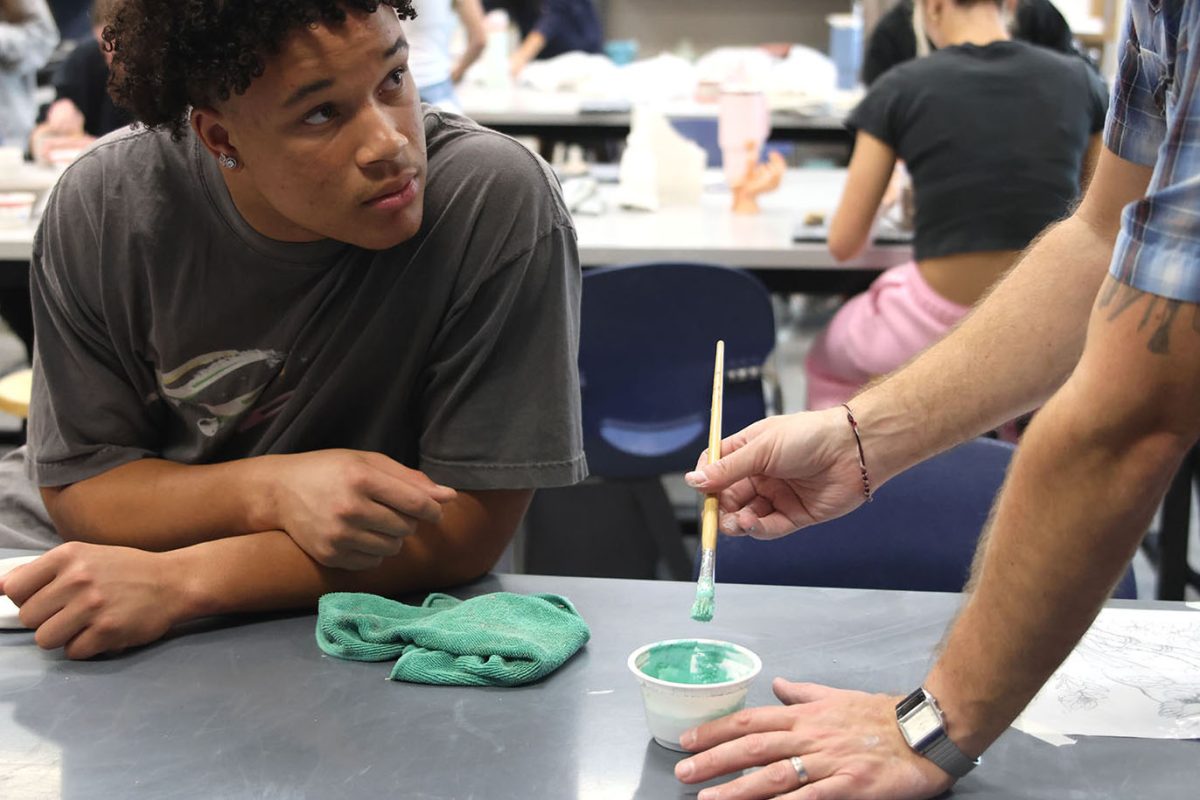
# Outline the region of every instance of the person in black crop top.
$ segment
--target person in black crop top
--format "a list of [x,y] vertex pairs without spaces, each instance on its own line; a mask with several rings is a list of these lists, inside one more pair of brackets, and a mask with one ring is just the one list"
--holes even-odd
[[929,56],[894,67],[877,82],[846,122],[857,135],[845,190],[830,226],[829,248],[838,261],[853,259],[866,245],[896,162],[903,161],[912,177],[915,196],[914,248],[916,261],[887,271],[865,294],[849,301],[814,344],[807,360],[809,408],[824,408],[842,403],[873,377],[891,371],[938,339],[957,322],[1044,228],[1067,213],[1095,156],[1108,102],[1105,87],[1084,60],[1008,38],[1000,0],[920,0],[924,27],[938,49]]

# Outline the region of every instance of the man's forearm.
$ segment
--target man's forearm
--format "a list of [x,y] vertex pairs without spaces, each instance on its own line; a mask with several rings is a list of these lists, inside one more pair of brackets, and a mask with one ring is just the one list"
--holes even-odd
[[546,42],[546,38],[541,32],[534,30],[529,33],[525,38],[518,49],[517,54],[523,58],[526,62],[534,60],[541,52],[545,48]]
[[469,41],[467,47],[462,54],[451,71],[450,79],[452,83],[457,84],[461,82],[467,70],[477,61],[484,51],[486,44],[486,38]]
[[1099,422],[1096,396],[1070,383],[1037,417],[1020,449],[977,567],[973,590],[926,685],[946,711],[948,735],[967,753],[979,754],[1004,731],[1077,643],[1127,566],[1188,444],[1179,436],[1161,433],[1124,436],[1109,422]]
[[270,471],[269,456],[209,465],[186,465],[159,459],[142,459],[61,489],[42,490],[48,508],[62,539],[128,546],[155,551],[175,549],[219,538],[273,529],[264,510],[269,492],[265,472]]
[[864,442],[873,478],[880,482],[953,445],[994,428],[1038,406],[1063,383],[1082,351],[1088,315],[1111,258],[1113,239],[1075,216],[1051,228],[959,327],[896,373],[858,395],[850,404],[863,426]]
[[401,553],[372,570],[354,571],[326,568],[311,559],[283,532],[264,532],[203,543],[160,555],[184,599],[184,617],[176,622],[212,615],[313,607],[320,595],[334,591],[362,591],[391,596],[458,585],[477,578],[490,570],[506,547],[533,493],[526,491],[460,493],[457,498],[446,505],[441,525],[422,525],[416,534],[407,538]]

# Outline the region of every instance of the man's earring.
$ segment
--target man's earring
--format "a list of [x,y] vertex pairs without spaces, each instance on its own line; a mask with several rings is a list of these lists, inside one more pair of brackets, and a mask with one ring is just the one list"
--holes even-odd
[[233,170],[237,168],[239,164],[237,158],[228,154],[222,153],[218,155],[218,162],[222,168]]

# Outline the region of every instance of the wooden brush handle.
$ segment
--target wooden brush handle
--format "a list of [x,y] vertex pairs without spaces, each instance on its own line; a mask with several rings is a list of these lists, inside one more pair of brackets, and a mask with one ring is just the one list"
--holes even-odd
[[[724,359],[724,341],[717,341],[714,371],[712,394],[708,448],[708,464],[716,463],[721,456]],[[701,548],[707,550],[716,548],[719,507],[717,495],[705,495],[701,521]]]

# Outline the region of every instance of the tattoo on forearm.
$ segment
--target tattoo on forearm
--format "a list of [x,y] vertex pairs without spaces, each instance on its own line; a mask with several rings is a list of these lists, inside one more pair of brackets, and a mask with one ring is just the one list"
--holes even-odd
[[1098,304],[1101,308],[1108,307],[1123,286],[1123,284],[1107,278],[1102,285],[1100,292]]
[[1139,322],[1137,330],[1140,332],[1144,329],[1151,316],[1158,301],[1158,297],[1151,296],[1150,300],[1143,314],[1141,321]]
[[1113,321],[1141,297],[1141,293],[1119,282],[1111,280],[1100,299],[1099,307],[1106,308],[1113,304],[1114,299],[1118,300],[1110,311],[1107,320]]
[[[1139,333],[1153,325],[1147,348],[1153,353],[1162,355],[1169,354],[1171,329],[1182,305],[1182,301],[1166,299],[1134,288],[1109,278],[1101,290],[1097,304],[1098,308],[1107,309],[1106,321],[1112,322],[1128,309],[1142,300],[1146,301],[1142,316],[1137,326]],[[1192,319],[1192,331],[1200,335],[1200,306],[1193,306]]]
[[1166,300],[1166,310],[1148,344],[1150,351],[1157,354],[1163,355],[1169,353],[1169,343],[1170,329],[1182,303],[1176,300]]

